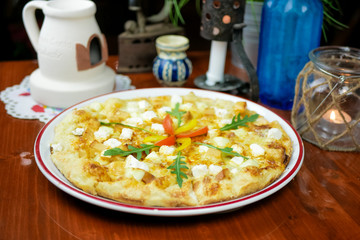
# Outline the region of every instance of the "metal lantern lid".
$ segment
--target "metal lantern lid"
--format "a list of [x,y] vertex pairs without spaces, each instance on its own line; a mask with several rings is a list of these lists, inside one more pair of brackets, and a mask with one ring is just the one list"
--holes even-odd
[[203,0],[202,19],[200,31],[201,36],[208,40],[225,41],[233,41],[233,28],[235,24],[243,23],[245,7],[245,0]]

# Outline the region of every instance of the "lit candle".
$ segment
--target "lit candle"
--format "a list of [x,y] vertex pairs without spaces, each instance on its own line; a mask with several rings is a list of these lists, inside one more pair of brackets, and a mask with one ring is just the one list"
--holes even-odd
[[[348,123],[352,120],[350,116],[350,115],[343,111],[341,111],[339,112],[338,110],[334,109],[330,109],[323,115],[323,119],[331,123],[338,124],[343,124],[346,122]],[[341,116],[342,113],[343,117]],[[339,113],[341,112],[341,114]],[[344,121],[345,119],[345,122]]]
[[345,122],[349,123],[352,119],[349,114],[343,111],[339,111],[335,109],[329,109],[321,118],[317,127],[320,130],[319,133],[323,138],[331,138],[331,137],[342,133],[346,131],[346,127]]
[[217,83],[221,83],[224,82],[224,73],[226,57],[227,49],[227,42],[225,41],[217,41],[213,40],[211,43],[211,47],[209,64],[209,68],[207,73],[206,74],[207,79],[205,83],[209,86],[213,86]]

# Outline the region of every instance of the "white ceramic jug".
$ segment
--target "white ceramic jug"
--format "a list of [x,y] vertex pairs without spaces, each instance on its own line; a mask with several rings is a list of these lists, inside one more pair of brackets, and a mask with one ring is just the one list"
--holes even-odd
[[[112,91],[114,86],[115,78],[115,73],[112,69],[105,65],[108,55],[106,40],[104,36],[101,32],[95,18],[96,6],[91,0],[61,0],[43,1],[37,0],[28,2],[23,9],[23,19],[26,31],[34,48],[37,52],[39,68],[32,73],[30,77],[30,86],[31,96],[37,101],[43,104],[54,107],[68,107],[78,102],[94,96]],[[35,16],[35,9],[41,9],[45,17],[40,31]]]

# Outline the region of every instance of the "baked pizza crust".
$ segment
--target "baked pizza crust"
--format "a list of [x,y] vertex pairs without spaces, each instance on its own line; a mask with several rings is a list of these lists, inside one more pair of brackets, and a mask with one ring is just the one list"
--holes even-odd
[[[248,127],[242,127],[225,131],[219,131],[220,127],[233,116],[238,114],[242,116],[254,114],[246,108],[246,102],[233,102],[203,98],[192,94],[176,97],[181,100],[180,109],[187,113],[182,116],[183,125],[192,118],[197,118],[200,126],[209,126],[209,130],[206,134],[192,138],[192,144],[180,151],[188,168],[183,170],[187,178],[183,177],[181,188],[175,176],[168,167],[173,163],[176,156],[176,146],[154,148],[150,150],[148,154],[144,153],[139,161],[139,167],[129,167],[128,161],[135,161],[136,155],[122,156],[105,156],[104,151],[113,148],[105,144],[108,139],[115,139],[122,144],[118,147],[124,150],[128,149],[129,145],[138,147],[142,144],[145,137],[149,136],[149,132],[141,130],[155,131],[152,127],[161,125],[166,113],[163,108],[174,108],[174,96],[165,96],[125,100],[119,99],[110,99],[103,103],[95,103],[80,109],[76,109],[65,117],[55,128],[55,135],[51,148],[51,158],[55,165],[72,184],[90,194],[97,195],[125,203],[144,206],[171,207],[192,206],[200,206],[235,199],[255,192],[267,186],[273,182],[283,173],[292,153],[291,141],[286,133],[277,122],[268,122],[263,116],[259,116],[256,121],[247,123]],[[143,118],[141,123],[132,128],[132,136],[125,137],[121,135],[124,128],[129,128],[131,121],[149,111],[156,113],[150,118]],[[230,147],[246,158],[233,159],[234,156],[225,155],[217,149],[202,146],[193,142],[205,143],[220,148]],[[100,136],[96,133],[102,127],[111,133]],[[205,175],[195,172],[195,168],[206,169]],[[110,123],[124,123],[103,127],[101,122]],[[271,137],[270,129],[274,129],[275,135]],[[173,117],[174,125],[178,124],[177,119]],[[210,170],[210,164],[217,171]],[[257,151],[249,146],[257,146]],[[141,168],[145,165],[146,169]]]

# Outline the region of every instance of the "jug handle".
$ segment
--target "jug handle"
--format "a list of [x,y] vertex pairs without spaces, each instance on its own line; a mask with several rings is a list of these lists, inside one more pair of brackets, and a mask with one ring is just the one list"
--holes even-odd
[[35,13],[35,9],[39,9],[43,10],[44,6],[49,2],[46,1],[29,1],[25,6],[22,13],[23,20],[25,28],[25,29],[32,44],[36,52],[38,47],[38,42],[40,33],[40,29],[36,20]]

